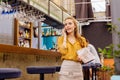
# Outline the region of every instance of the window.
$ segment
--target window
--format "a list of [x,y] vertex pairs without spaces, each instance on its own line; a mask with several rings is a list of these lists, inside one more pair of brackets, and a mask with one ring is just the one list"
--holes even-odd
[[105,12],[106,9],[105,6],[106,8],[105,4],[106,6],[105,0],[91,0],[92,4],[93,11],[96,12]]

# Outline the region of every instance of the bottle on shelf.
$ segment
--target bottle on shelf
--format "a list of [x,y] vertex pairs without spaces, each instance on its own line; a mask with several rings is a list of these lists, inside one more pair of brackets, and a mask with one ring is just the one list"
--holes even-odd
[[24,47],[28,47],[29,49],[30,45],[28,40],[24,40]]
[[45,44],[44,44],[42,48],[43,50],[47,50],[47,48]]
[[25,31],[25,37],[28,38],[29,38],[29,33],[26,29]]

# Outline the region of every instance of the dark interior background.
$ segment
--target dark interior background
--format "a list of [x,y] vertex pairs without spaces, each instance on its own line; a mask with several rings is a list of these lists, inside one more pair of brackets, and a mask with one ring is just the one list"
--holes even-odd
[[82,27],[83,32],[82,32],[84,36],[88,39],[90,43],[94,45],[97,50],[98,47],[103,48],[108,45],[112,43],[112,32],[111,34],[109,30],[108,32],[108,26],[106,24],[108,23],[104,22],[93,22],[91,23],[89,24],[91,25],[86,25]]

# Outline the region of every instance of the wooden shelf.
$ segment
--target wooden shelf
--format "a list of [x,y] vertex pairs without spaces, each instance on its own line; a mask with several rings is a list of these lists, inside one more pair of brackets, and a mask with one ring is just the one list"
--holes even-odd
[[19,27],[24,28],[29,30],[32,29],[26,26],[19,25]]
[[49,36],[42,35],[42,37],[46,37],[57,36],[61,36],[59,35],[47,35]]
[[18,38],[21,39],[31,40],[31,38],[21,37]]
[[14,45],[16,45],[22,47],[31,47],[32,41],[32,36],[33,26],[31,22],[25,23],[26,22],[22,22],[15,18],[14,21]]

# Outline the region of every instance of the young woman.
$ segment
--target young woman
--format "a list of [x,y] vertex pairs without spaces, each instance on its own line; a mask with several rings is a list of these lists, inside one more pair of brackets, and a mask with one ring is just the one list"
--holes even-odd
[[58,50],[62,55],[61,60],[62,58],[63,62],[61,66],[61,69],[59,74],[60,74],[59,80],[83,80],[83,75],[81,63],[79,58],[78,60],[77,54],[77,50],[78,50],[82,48],[87,46],[87,44],[86,39],[79,34],[78,29],[77,22],[73,17],[69,17],[65,19],[64,24],[64,30],[63,28],[62,33],[63,35],[58,38]]

